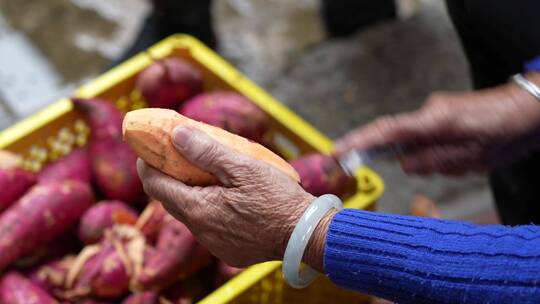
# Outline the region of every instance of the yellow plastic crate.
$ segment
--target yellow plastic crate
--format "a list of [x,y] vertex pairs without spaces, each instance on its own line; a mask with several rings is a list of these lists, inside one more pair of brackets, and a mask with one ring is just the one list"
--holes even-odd
[[[290,159],[307,152],[314,151],[329,153],[332,148],[331,140],[319,132],[306,122],[268,94],[195,38],[185,35],[174,35],[160,42],[148,50],[152,58],[180,57],[191,62],[203,72],[205,90],[226,89],[241,93],[269,114],[272,120],[272,141],[276,149]],[[69,153],[74,146],[85,144],[89,131],[88,127],[77,113],[68,99],[58,101],[36,114],[0,133],[0,149],[5,149],[21,155],[24,160],[23,165],[30,170],[39,171],[44,164]],[[320,278],[308,288],[300,290],[292,289],[284,283],[280,269],[282,262],[267,262],[250,267],[199,302],[199,304],[230,303],[363,303],[370,299],[366,296],[334,286],[325,276]],[[137,74],[153,62],[147,54],[141,53],[128,60],[77,90],[75,95],[79,97],[101,97],[113,101],[120,109],[125,111],[146,106],[138,90],[133,90]],[[357,174],[359,191],[345,202],[345,206],[350,208],[373,209],[377,200],[383,193],[384,185],[380,177],[368,168],[362,168]]]

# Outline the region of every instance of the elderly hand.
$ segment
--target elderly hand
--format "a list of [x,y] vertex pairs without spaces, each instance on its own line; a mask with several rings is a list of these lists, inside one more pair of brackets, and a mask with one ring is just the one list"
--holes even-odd
[[[259,262],[282,259],[286,245],[294,227],[305,209],[313,201],[314,197],[302,189],[298,183],[277,169],[265,163],[234,152],[215,141],[201,131],[187,127],[178,127],[173,132],[172,137],[174,145],[183,156],[195,165],[213,174],[219,179],[224,186],[190,187],[146,165],[142,160],[138,161],[138,171],[147,194],[161,201],[166,209],[189,228],[201,244],[205,246],[214,254],[231,266],[243,267]],[[313,267],[321,269],[324,240],[330,216],[327,216],[318,228],[308,247],[306,261]]]
[[[516,160],[529,150],[537,148],[540,124],[540,103],[529,93],[515,84],[511,83],[492,89],[463,93],[437,93],[430,96],[424,106],[419,111],[392,116],[383,117],[365,126],[353,131],[337,142],[336,151],[338,155],[353,149],[364,149],[398,143],[412,148],[400,161],[405,172],[423,175],[438,173],[450,175],[459,175],[471,171],[486,171]],[[540,74],[529,74],[528,79],[540,85]]]

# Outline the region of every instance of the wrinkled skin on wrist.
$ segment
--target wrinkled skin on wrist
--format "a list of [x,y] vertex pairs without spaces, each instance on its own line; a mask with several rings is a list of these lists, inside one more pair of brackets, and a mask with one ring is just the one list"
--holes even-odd
[[234,152],[218,143],[200,131],[187,127],[179,127],[172,134],[173,142],[179,152],[189,161],[217,177],[224,186],[190,187],[146,165],[142,160],[138,160],[138,171],[147,194],[163,203],[164,207],[177,219],[183,222],[192,232],[200,243],[209,249],[212,253],[226,262],[229,266],[244,267],[256,263],[271,260],[281,259],[290,235],[302,213],[313,200],[313,196],[303,190],[297,182],[277,169],[265,163]]
[[[539,148],[540,138],[540,103],[529,93],[512,82],[495,88],[462,93],[435,93],[430,96],[423,107],[416,111],[392,116],[386,116],[351,132],[336,143],[336,154],[342,154],[352,149],[365,149],[395,143],[403,144],[409,147],[408,153],[400,159],[403,168],[407,173],[423,175],[438,173],[449,175],[459,175],[469,172],[484,172],[510,163]],[[540,85],[540,73],[527,75],[530,81]]]

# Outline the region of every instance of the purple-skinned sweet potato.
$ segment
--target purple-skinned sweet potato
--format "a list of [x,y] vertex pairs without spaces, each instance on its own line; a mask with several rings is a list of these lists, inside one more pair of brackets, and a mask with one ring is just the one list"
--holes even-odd
[[178,58],[169,58],[162,60],[157,60],[140,73],[137,79],[136,86],[141,92],[150,107],[177,109],[180,104],[185,100],[198,93],[202,90],[202,75],[194,66],[182,59]]
[[68,155],[59,160],[44,167],[38,174],[37,178],[40,183],[46,182],[51,180],[56,181],[68,179],[89,183],[91,182],[91,169],[90,156],[85,148],[77,148]]
[[291,162],[291,164],[300,176],[301,184],[304,189],[313,195],[318,196],[326,194],[333,194],[342,197],[353,192],[356,187],[356,179],[347,175],[336,161],[331,157],[323,154],[311,153],[312,154],[307,154]]
[[18,272],[13,271],[6,274],[1,278],[0,285],[0,303],[5,304],[58,304],[58,301],[56,300],[45,291]]
[[181,280],[176,282],[162,292],[162,299],[163,303],[168,304],[191,304],[195,303],[204,297],[210,291],[208,288],[207,283],[205,279],[204,274],[197,274],[185,280]]
[[111,142],[109,143],[102,142],[95,145],[93,151],[93,170],[96,182],[102,192],[108,199],[121,200],[127,203],[131,204],[141,197],[143,193],[142,185],[137,173],[136,164],[137,157],[128,145],[124,143]]
[[142,185],[137,174],[136,165],[137,156],[128,145],[123,142],[122,137],[122,122],[123,116],[121,112],[117,109],[111,103],[101,99],[72,99],[76,109],[80,110],[85,116],[91,128],[91,134],[89,144],[89,148],[93,176],[96,184],[101,192],[109,199],[116,200],[121,200],[129,204],[135,202],[143,193]]
[[67,232],[94,201],[92,191],[88,184],[69,180],[54,182],[36,185],[12,206],[0,215],[0,271],[17,259],[27,254]]
[[127,297],[122,303],[123,304],[158,304],[160,303],[159,298],[159,294],[156,293],[152,291],[143,291],[145,292],[141,292],[135,293]]
[[66,281],[68,271],[74,263],[75,256],[69,255],[61,259],[53,260],[43,265],[32,271],[28,275],[29,279],[35,284],[40,287],[44,290],[53,295],[61,293],[63,291]]
[[227,265],[224,261],[220,260],[219,260],[217,264],[215,283],[216,287],[220,286],[227,281],[238,274],[239,273],[243,271],[243,269],[242,268],[238,268]]
[[2,189],[0,192],[0,212],[6,209],[14,203],[32,186],[36,183],[36,177],[31,173],[27,171],[21,169],[15,168],[10,169],[0,169],[0,189]]
[[155,253],[146,261],[142,270],[136,280],[137,285],[143,289],[160,290],[166,287],[178,279],[186,278],[201,270],[210,264],[212,257],[208,250],[199,244],[187,227],[183,224],[170,216],[168,216],[160,233],[157,243]]
[[77,257],[67,276],[65,297],[69,299],[75,299],[89,296],[108,299],[117,299],[126,294],[130,285],[141,270],[145,257],[152,254],[151,248],[146,246],[144,237],[138,230],[131,226],[127,225],[115,225],[111,229],[106,231],[104,237],[100,243],[86,246]]
[[148,242],[153,244],[157,240],[165,218],[167,214],[160,201],[152,200],[145,208],[137,220],[135,227],[141,231],[145,237]]
[[65,233],[51,241],[36,248],[26,255],[16,260],[13,264],[14,267],[19,270],[31,270],[51,260],[57,260],[67,255],[79,252],[81,244],[78,238],[71,228],[67,233]]
[[256,142],[263,142],[263,138],[270,126],[270,122],[268,116],[258,107],[243,96],[235,92],[229,91],[214,91],[202,93],[186,101],[179,111],[181,114],[193,119],[199,121],[218,127]]
[[125,294],[128,290],[130,278],[125,264],[118,250],[112,246],[105,246],[101,252],[88,260],[82,270],[82,276],[79,278],[76,286],[77,290],[89,290],[89,295],[104,298],[118,298]]
[[91,141],[104,141],[113,140],[122,141],[122,124],[123,116],[121,112],[115,107],[113,103],[107,100],[98,98],[85,99],[81,98],[71,98],[75,108],[82,113],[85,117],[91,129]]
[[98,242],[102,237],[106,229],[111,227],[115,224],[124,224],[133,225],[137,220],[137,212],[121,201],[101,201],[86,211],[81,218],[78,231],[79,238],[86,244],[92,244]]

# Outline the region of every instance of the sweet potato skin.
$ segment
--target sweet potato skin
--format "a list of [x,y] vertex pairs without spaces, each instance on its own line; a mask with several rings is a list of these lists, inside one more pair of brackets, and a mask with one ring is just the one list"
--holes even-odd
[[136,201],[143,193],[142,185],[138,177],[136,166],[137,155],[126,144],[122,142],[122,113],[109,102],[105,100],[97,99],[73,99],[75,107],[85,115],[92,131],[89,144],[89,149],[91,160],[92,171],[95,182],[103,194],[109,199],[121,200],[130,204]]
[[89,260],[85,265],[83,269],[83,274],[78,283],[79,288],[85,284],[88,284],[91,290],[91,295],[107,298],[116,298],[121,296],[127,292],[130,279],[126,269],[119,256],[113,247],[107,247],[99,254]]
[[111,227],[115,224],[126,224],[133,225],[137,219],[137,212],[121,201],[114,200],[110,201],[103,201],[99,202],[87,210],[82,216],[79,224],[78,235],[80,239],[86,244],[92,244],[98,242],[102,237],[106,229]]
[[300,176],[302,186],[305,190],[313,195],[318,196],[326,194],[333,194],[342,197],[353,192],[356,186],[356,179],[347,175],[335,160],[329,156],[312,152],[311,154],[307,154],[291,162],[291,164],[296,170]]
[[84,148],[77,148],[68,155],[57,161],[48,165],[40,171],[37,178],[41,183],[53,180],[54,181],[59,181],[67,179],[76,180],[87,183],[91,183],[91,172],[90,157],[88,151]]
[[121,112],[110,102],[104,99],[96,98],[87,99],[81,98],[71,98],[75,108],[76,109],[84,114],[91,129],[91,141],[114,140],[120,141],[122,137],[121,129],[123,116]]
[[78,238],[71,228],[67,233],[65,233],[51,241],[48,242],[34,249],[29,253],[16,260],[12,266],[19,270],[31,270],[44,264],[52,260],[57,260],[66,256],[79,250],[81,245]]
[[124,139],[132,148],[140,158],[153,167],[189,185],[205,186],[218,184],[218,180],[211,174],[191,164],[177,152],[171,141],[171,134],[174,128],[181,125],[197,128],[225,146],[235,151],[265,162],[279,169],[296,181],[299,181],[299,177],[295,170],[284,160],[266,148],[258,144],[219,128],[192,120],[171,110],[147,108],[128,112],[124,120],[123,127]]
[[0,271],[20,257],[24,255],[67,232],[90,206],[94,200],[92,192],[88,184],[69,180],[59,182],[52,182],[45,184],[39,184],[35,186],[14,205],[0,215]]
[[159,295],[156,293],[152,291],[144,291],[146,292],[135,293],[127,297],[122,303],[123,304],[158,304],[159,302]]
[[261,143],[265,134],[269,130],[270,124],[268,116],[258,107],[243,96],[235,92],[229,91],[213,91],[199,94],[185,102],[179,111],[181,114],[194,120],[203,122],[223,129],[253,141]]
[[21,169],[15,168],[10,169],[0,169],[0,189],[3,189],[0,192],[0,212],[6,209],[14,203],[32,186],[36,183],[36,177],[31,173],[27,171]]
[[142,270],[137,279],[137,284],[144,289],[161,290],[180,278],[185,278],[196,273],[205,267],[210,264],[212,257],[208,250],[198,243],[187,227],[183,224],[170,216],[168,216],[159,236],[155,253],[146,261]]
[[155,200],[151,200],[146,207],[137,220],[135,227],[140,230],[145,237],[146,241],[152,244],[156,242],[162,227],[165,218],[168,213],[162,206],[161,202]]
[[53,260],[43,265],[32,271],[28,275],[29,279],[35,284],[40,287],[44,290],[53,295],[62,291],[64,287],[67,274],[69,269],[72,265],[74,260],[74,256],[70,255],[60,259]]
[[141,92],[150,107],[154,107],[175,109],[186,99],[198,93],[202,90],[202,75],[194,66],[180,58],[168,58],[162,60],[156,61],[140,73],[136,82],[136,86]]
[[75,298],[92,296],[104,299],[117,299],[127,294],[130,283],[133,277],[139,273],[142,266],[147,249],[145,245],[144,237],[136,229],[131,226],[125,225],[116,225],[106,232],[105,236],[100,243],[86,246],[76,258],[73,266],[68,273],[66,283],[66,297],[71,299]]
[[125,143],[109,142],[110,143],[102,142],[95,145],[92,150],[93,158],[93,170],[96,183],[101,191],[108,199],[115,200],[121,200],[132,205],[143,193],[142,186],[136,168],[136,164],[137,156]]
[[215,282],[216,287],[218,287],[230,279],[235,276],[243,270],[242,268],[238,268],[227,265],[226,263],[221,260],[219,260],[217,264],[217,266]]
[[45,291],[36,285],[19,273],[13,271],[6,274],[1,278],[0,285],[0,303],[5,304],[58,304],[58,302]]
[[185,280],[181,280],[176,282],[161,293],[163,298],[165,299],[164,303],[179,304],[193,304],[202,299],[204,295],[209,293],[210,291],[208,288],[207,283],[203,275],[196,275]]

